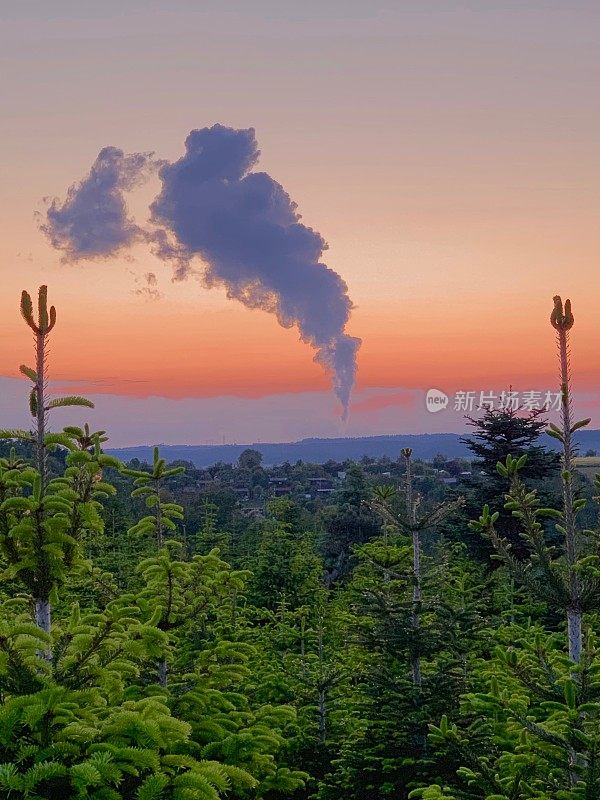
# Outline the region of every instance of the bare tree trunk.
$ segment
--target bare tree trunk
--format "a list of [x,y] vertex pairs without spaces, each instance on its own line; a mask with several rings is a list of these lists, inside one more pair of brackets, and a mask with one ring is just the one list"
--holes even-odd
[[[416,631],[420,631],[420,616],[419,612],[421,601],[421,586],[420,582],[421,578],[420,555],[420,539],[418,531],[413,530],[413,569],[414,575],[413,598],[413,608],[412,617],[413,627]],[[420,689],[422,683],[420,657],[416,654],[413,659],[413,681],[415,686]]]
[[324,584],[327,589],[331,588],[340,575],[347,556],[346,550],[344,548],[338,556],[334,565],[330,573],[324,576]]
[[158,669],[158,675],[159,685],[163,688],[167,688],[168,670],[168,666],[167,659],[165,658],[159,662]]
[[[405,483],[405,492],[408,520],[412,530],[413,566],[412,620],[413,629],[417,635],[420,630],[421,578],[420,547],[420,536],[416,526],[416,511],[413,493],[413,483],[411,457],[413,451],[409,448],[402,450],[406,466]],[[420,691],[422,683],[420,657],[416,652],[412,658],[412,665],[413,685]]]
[[319,723],[319,740],[323,745],[326,740],[327,731],[326,706],[326,685],[324,671],[324,656],[323,627],[321,623],[318,630],[318,647],[319,669],[318,715]]
[[51,630],[51,608],[49,600],[45,599],[36,599],[34,602],[34,609],[35,621],[39,628],[41,628],[45,633],[50,634]]
[[44,441],[46,422],[45,397],[46,379],[45,372],[46,368],[45,355],[46,335],[42,332],[36,333],[36,368],[37,378],[35,386],[36,402],[36,453],[37,467],[40,475],[41,489],[41,497],[44,498],[47,480],[46,450]]
[[[46,427],[46,400],[45,396],[46,384],[46,333],[40,329],[36,334],[36,381],[35,385],[36,411],[36,455],[37,467],[40,478],[40,498],[42,506],[37,514],[36,523],[40,540],[38,546],[43,547],[43,537],[44,515],[43,504],[47,483],[47,465],[45,439]],[[48,595],[34,597],[34,608],[35,622],[45,633],[50,634],[51,630],[51,607]],[[40,651],[39,655],[50,661],[52,656],[50,651]]]
[[583,636],[582,629],[582,615],[580,610],[575,610],[568,608],[567,613],[568,640],[569,656],[571,660],[578,664],[581,660]]
[[157,545],[160,549],[163,544],[163,525],[162,520],[161,497],[160,493],[161,489],[160,480],[157,480],[156,485],[156,491],[158,500],[156,504],[156,510],[155,514],[156,518],[156,527]]
[[[383,528],[384,545],[387,551],[388,546],[389,542],[388,527],[384,519]],[[383,579],[384,583],[389,583],[391,579],[391,574],[389,569],[386,566],[383,571]]]
[[234,587],[232,593],[231,614],[230,621],[233,628],[235,629],[237,625],[237,615],[238,593],[238,589]]
[[318,697],[319,717],[319,740],[323,745],[326,740],[326,697],[324,688],[321,687]]
[[579,577],[576,570],[577,556],[575,521],[572,481],[574,455],[571,430],[572,425],[571,410],[568,334],[566,329],[558,329],[558,338],[561,376],[561,406],[563,449],[563,505],[566,555],[569,572],[569,605],[567,609],[568,642],[569,656],[574,663],[579,664],[583,647],[582,620]]

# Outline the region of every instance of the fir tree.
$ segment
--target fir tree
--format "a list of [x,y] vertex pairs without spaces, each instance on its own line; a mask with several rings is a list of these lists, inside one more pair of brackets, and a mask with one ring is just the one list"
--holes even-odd
[[228,532],[219,530],[218,523],[218,507],[215,503],[205,500],[202,506],[202,524],[195,538],[196,550],[200,553],[207,553],[217,547],[223,557],[228,558],[231,550],[231,536]]
[[322,553],[327,571],[326,576],[326,585],[331,586],[337,581],[347,576],[353,565],[352,553],[354,546],[361,544],[378,535],[379,531],[378,521],[366,502],[370,498],[371,490],[364,473],[358,464],[354,464],[347,471],[346,477],[336,497],[336,505],[324,510],[323,515],[324,532],[320,548]]
[[[438,726],[432,726],[431,740],[443,752],[461,756],[464,766],[457,772],[464,782],[453,788],[434,785],[413,795],[431,800],[439,797],[480,798],[590,800],[600,793],[599,749],[600,745],[600,687],[596,678],[600,671],[600,656],[593,627],[600,602],[600,551],[597,532],[578,530],[577,517],[586,501],[574,498],[572,489],[574,449],[571,435],[590,421],[573,422],[568,357],[568,334],[573,325],[572,305],[555,296],[551,322],[557,333],[561,380],[561,427],[552,425],[549,431],[563,446],[561,479],[563,486],[562,509],[542,508],[535,491],[529,490],[521,476],[528,455],[509,456],[497,465],[499,474],[510,483],[505,504],[518,521],[531,558],[526,562],[513,557],[510,544],[495,528],[499,513],[486,508],[473,527],[489,538],[517,581],[564,615],[567,633],[548,631],[530,621],[522,626],[514,624],[501,628],[495,638],[498,645],[492,659],[479,665],[478,676],[487,689],[464,696],[464,718],[474,720],[465,727],[444,718]],[[564,538],[561,549],[548,546],[540,519],[548,516],[557,520],[557,530]]]
[[320,589],[323,569],[321,561],[315,551],[313,538],[309,533],[301,534],[293,530],[292,524],[275,519],[264,523],[258,548],[253,564],[252,576],[249,582],[249,600],[256,605],[275,610],[283,600],[294,610],[305,605],[317,595]]
[[478,516],[482,507],[487,504],[500,512],[495,526],[500,534],[510,542],[516,555],[524,557],[526,552],[521,539],[518,524],[511,512],[503,508],[505,485],[496,468],[498,462],[504,463],[508,455],[518,458],[525,454],[527,457],[523,470],[523,477],[538,488],[544,499],[545,504],[550,504],[557,496],[551,481],[558,478],[559,468],[559,455],[541,446],[538,441],[547,427],[542,410],[523,412],[517,408],[510,407],[502,409],[487,409],[479,419],[468,417],[468,424],[475,430],[472,435],[461,439],[477,459],[472,464],[472,475],[461,481],[460,492],[465,498],[464,511],[450,519],[444,531],[452,538],[456,538],[457,532],[461,531],[461,539],[467,541],[472,553],[486,562],[493,551],[484,539],[471,537],[465,538],[461,530],[473,518]]
[[168,502],[164,496],[165,483],[168,479],[186,472],[183,466],[167,468],[165,459],[160,457],[158,447],[155,447],[153,453],[153,463],[149,472],[128,468],[122,470],[123,474],[133,478],[135,488],[131,497],[143,497],[147,508],[153,512],[140,520],[130,529],[129,535],[147,538],[149,534],[155,536],[157,548],[163,547],[165,531],[176,532],[176,524],[174,520],[183,520],[183,509],[179,504]]
[[[22,483],[21,496],[9,498],[3,503],[4,523],[0,544],[9,565],[6,575],[18,577],[31,596],[36,624],[48,635],[51,631],[51,601],[78,557],[80,540],[86,529],[98,529],[100,524],[97,514],[96,499],[113,489],[100,481],[102,468],[116,461],[100,453],[99,438],[83,441],[72,430],[57,434],[47,433],[47,418],[50,410],[70,406],[94,407],[91,402],[82,397],[70,396],[51,399],[47,397],[47,339],[56,322],[56,309],[47,305],[47,287],[39,288],[37,321],[33,315],[33,304],[29,294],[24,290],[21,299],[21,314],[35,336],[36,369],[21,365],[20,370],[32,383],[29,406],[33,422],[32,431],[10,430],[0,431],[0,438],[17,439],[33,443],[35,450],[35,468],[21,466],[12,477]],[[61,445],[71,451],[67,459],[68,467],[64,475],[50,480],[47,464],[47,449]]]

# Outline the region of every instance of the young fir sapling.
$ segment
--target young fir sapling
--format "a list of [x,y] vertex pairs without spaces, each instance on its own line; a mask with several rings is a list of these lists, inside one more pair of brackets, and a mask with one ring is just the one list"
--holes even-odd
[[[528,586],[554,606],[558,605],[563,609],[567,623],[567,640],[569,657],[576,666],[580,663],[583,650],[582,616],[585,612],[593,609],[600,594],[600,583],[595,573],[596,555],[583,553],[584,540],[594,536],[593,531],[580,531],[577,527],[577,516],[586,504],[585,499],[575,499],[573,488],[576,448],[572,438],[575,432],[589,424],[590,418],[573,423],[570,367],[569,334],[574,322],[570,299],[563,305],[560,296],[555,296],[551,319],[552,327],[556,330],[560,372],[561,400],[561,425],[550,424],[547,433],[562,444],[562,509],[542,508],[536,492],[528,490],[519,474],[526,464],[527,456],[523,455],[518,458],[508,456],[505,462],[497,465],[498,472],[511,482],[505,506],[522,525],[522,535],[531,553],[531,561],[522,561],[514,557],[510,544],[494,529],[499,512],[492,513],[487,505],[478,521],[471,523],[472,527],[490,538],[500,558],[506,562],[516,579]],[[539,520],[545,517],[555,518],[557,531],[563,536],[563,549],[559,555],[546,543],[543,525]]]
[[[55,306],[48,307],[46,286],[41,286],[38,293],[37,316],[35,320],[31,296],[23,290],[20,307],[21,315],[34,334],[36,364],[35,369],[22,364],[19,371],[32,382],[29,400],[33,428],[29,431],[14,429],[0,431],[0,438],[23,441],[31,445],[34,453],[34,466],[13,464],[10,474],[14,484],[11,496],[3,502],[0,544],[8,566],[4,576],[17,579],[24,585],[31,597],[35,622],[47,636],[51,631],[51,603],[58,589],[79,558],[79,545],[88,530],[100,529],[101,522],[97,512],[97,499],[113,492],[113,488],[101,480],[103,467],[119,465],[115,459],[100,452],[101,433],[92,435],[77,428],[67,428],[59,433],[48,433],[48,414],[55,409],[74,406],[93,408],[91,401],[77,395],[49,399],[47,382],[47,358],[48,338],[56,323]],[[48,449],[62,447],[68,451],[65,474],[55,477],[49,476],[47,456]]]

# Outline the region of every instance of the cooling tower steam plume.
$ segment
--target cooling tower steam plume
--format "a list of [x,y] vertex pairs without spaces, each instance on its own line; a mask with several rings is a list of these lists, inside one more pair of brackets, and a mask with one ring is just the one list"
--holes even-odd
[[319,234],[299,221],[296,205],[282,187],[266,173],[250,171],[258,161],[259,153],[253,129],[237,130],[218,125],[193,131],[187,137],[185,154],[177,161],[162,166],[159,173],[163,188],[151,207],[151,220],[161,230],[156,251],[161,257],[177,260],[177,278],[183,278],[189,273],[193,256],[199,256],[205,266],[203,276],[207,285],[224,285],[228,295],[247,306],[276,314],[280,324],[285,327],[297,326],[302,339],[317,350],[315,359],[332,373],[335,391],[346,413],[356,370],[356,353],[361,341],[344,332],[353,306],[345,283],[340,276],[320,261],[327,244]]
[[129,217],[124,194],[143,182],[150,170],[157,167],[150,153],[139,153],[128,155],[116,147],[106,147],[101,150],[88,175],[78,183],[71,186],[63,203],[54,198],[46,212],[46,222],[41,227],[54,248],[63,252],[63,261],[67,262],[85,259],[106,258],[132,246],[135,242],[146,238],[146,232]]
[[344,280],[321,260],[327,246],[320,234],[300,222],[297,207],[280,184],[264,172],[253,171],[260,154],[253,129],[235,129],[219,125],[192,131],[186,139],[184,156],[173,162],[160,162],[161,190],[150,206],[150,226],[142,230],[129,216],[124,195],[158,164],[149,154],[125,155],[115,148],[103,148],[87,177],[70,188],[64,204],[55,200],[48,210],[44,231],[52,244],[70,260],[111,256],[144,237],[158,257],[173,264],[175,280],[199,275],[207,287],[224,286],[228,296],[251,308],[275,314],[282,327],[297,326],[301,339],[316,350],[315,360],[331,374],[335,392],[341,403],[345,420],[356,372],[356,355],[361,341],[345,332],[353,305]]

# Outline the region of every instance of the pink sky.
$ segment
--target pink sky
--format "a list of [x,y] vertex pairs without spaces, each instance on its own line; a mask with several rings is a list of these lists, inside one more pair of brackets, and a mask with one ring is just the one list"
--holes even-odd
[[[3,151],[0,326],[0,378],[5,426],[21,421],[27,382],[15,382],[19,363],[30,361],[30,337],[18,314],[19,292],[46,283],[60,316],[52,342],[51,374],[58,384],[67,382],[98,400],[93,423],[109,429],[113,443],[283,440],[312,435],[354,435],[461,429],[461,415],[425,413],[423,395],[433,385],[451,394],[458,390],[551,389],[557,379],[553,337],[548,321],[554,293],[572,297],[576,320],[573,336],[575,386],[598,428],[597,389],[600,367],[596,330],[600,243],[600,119],[597,3],[329,2],[113,2],[95,5],[58,2],[17,4],[1,12],[3,119],[0,140]],[[324,260],[344,278],[355,306],[348,332],[362,339],[353,409],[344,427],[328,378],[294,328],[283,330],[271,315],[249,310],[193,279],[171,283],[171,270],[140,246],[129,256],[65,266],[37,228],[44,196],[64,197],[67,187],[85,175],[102,146],[115,145],[128,152],[154,150],[159,158],[178,159],[189,130],[215,124],[255,128],[262,155],[260,165],[297,201],[303,222],[319,231],[329,243]],[[154,178],[131,197],[131,211],[142,221],[159,182]],[[136,293],[149,270],[158,276],[159,300]]]

